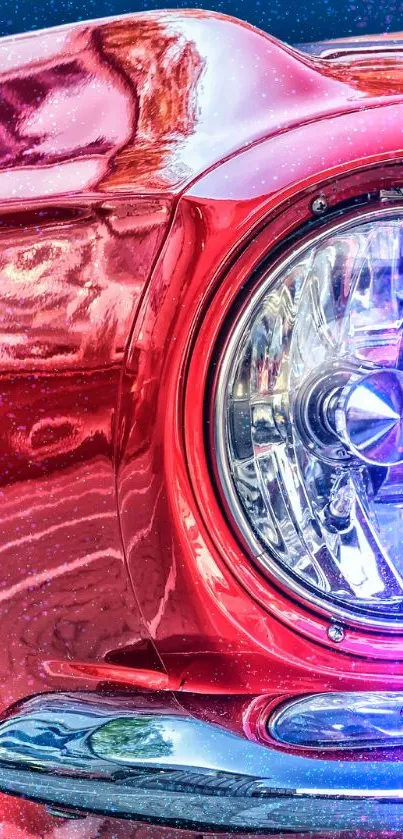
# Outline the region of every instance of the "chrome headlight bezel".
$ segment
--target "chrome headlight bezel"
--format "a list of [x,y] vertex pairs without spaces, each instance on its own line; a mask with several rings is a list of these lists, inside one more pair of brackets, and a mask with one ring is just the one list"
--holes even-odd
[[248,327],[265,296],[273,289],[292,262],[296,262],[305,252],[320,245],[328,238],[365,224],[398,217],[403,219],[403,209],[378,206],[377,209],[351,212],[326,221],[313,229],[303,229],[296,243],[295,237],[291,246],[285,242],[280,256],[267,258],[250,279],[244,300],[227,319],[227,327],[223,332],[215,377],[213,419],[214,426],[213,457],[218,480],[220,493],[234,530],[256,567],[288,593],[326,616],[368,628],[398,631],[403,627],[403,619],[396,615],[384,617],[376,612],[372,614],[358,605],[345,604],[316,590],[300,580],[290,569],[283,566],[265,548],[249,521],[238,496],[232,475],[231,461],[228,445],[228,421],[226,407],[228,384],[237,350],[243,340]]

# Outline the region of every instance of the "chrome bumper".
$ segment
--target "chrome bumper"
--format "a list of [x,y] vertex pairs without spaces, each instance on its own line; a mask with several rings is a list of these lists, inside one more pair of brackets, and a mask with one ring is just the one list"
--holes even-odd
[[130,697],[102,696],[81,693],[43,695],[27,701],[0,724],[0,790],[46,804],[59,810],[96,813],[197,830],[318,832],[361,829],[403,829],[403,773],[398,751],[392,751],[389,760],[323,760],[286,754],[249,741],[222,728],[196,719],[184,713],[174,700],[161,700],[151,695]]

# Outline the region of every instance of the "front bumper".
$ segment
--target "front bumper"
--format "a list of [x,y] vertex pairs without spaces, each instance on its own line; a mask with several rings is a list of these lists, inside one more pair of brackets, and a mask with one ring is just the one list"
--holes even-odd
[[403,828],[403,772],[398,750],[391,750],[388,760],[344,760],[318,759],[281,752],[250,741],[223,728],[197,719],[185,713],[173,699],[168,703],[151,694],[131,697],[79,693],[60,694],[38,696],[23,703],[0,724],[0,791],[46,804],[59,812],[95,813],[196,830],[271,832],[275,831],[323,833],[343,830],[392,829],[400,835]]

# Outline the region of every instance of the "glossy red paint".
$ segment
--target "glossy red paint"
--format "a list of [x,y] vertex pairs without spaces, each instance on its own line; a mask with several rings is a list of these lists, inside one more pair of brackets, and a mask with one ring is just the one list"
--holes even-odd
[[[271,226],[267,227],[267,198],[241,204],[234,200],[211,201],[203,194],[200,200],[193,193],[204,190],[202,180],[180,204],[174,227],[145,296],[136,329],[142,336],[148,351],[143,351],[134,332],[125,385],[127,404],[132,403],[131,435],[122,441],[128,465],[123,464],[121,475],[128,480],[134,506],[130,506],[122,494],[122,524],[133,581],[143,606],[143,614],[169,671],[174,667],[190,690],[195,682],[227,690],[275,692],[292,689],[302,691],[334,688],[338,686],[402,685],[400,638],[349,630],[341,648],[329,647],[326,631],[328,623],[274,589],[255,572],[234,539],[218,505],[205,455],[203,404],[211,351],[225,313],[245,280],[270,246],[309,216],[313,185],[309,180],[304,197],[289,208],[280,203],[276,214],[269,203]],[[319,182],[330,202],[337,203],[354,193],[372,191],[375,184],[386,186],[401,175],[401,170],[384,167],[339,178],[338,184]],[[154,520],[131,554],[125,516],[131,520],[141,492],[144,499],[145,486],[136,487],[139,473],[143,477],[146,469],[135,469],[135,463],[147,464],[143,449],[147,432],[150,482],[148,508],[155,506]],[[251,247],[244,250],[223,281],[225,258],[231,255],[234,228],[239,242],[249,232],[252,213],[256,215],[255,239]],[[155,425],[152,434],[146,422],[139,441],[137,437],[144,400],[135,400],[139,387],[146,387]],[[152,468],[153,457],[160,457],[163,446],[166,475],[165,482],[160,469]],[[232,193],[234,181],[225,177],[225,169],[235,165],[235,159],[222,167],[224,183]],[[192,611],[180,609],[193,585]],[[148,302],[155,298],[164,302],[156,313]],[[161,366],[157,368],[158,355],[148,350],[156,346],[164,347],[159,356]],[[194,243],[199,243],[199,259],[195,266]],[[264,158],[261,145],[254,150],[260,161]],[[150,599],[150,586],[155,579],[156,595]],[[266,221],[265,229],[256,237],[261,220]],[[206,178],[218,180],[221,169]],[[211,297],[213,282],[221,288]],[[309,635],[316,643],[307,643],[302,635]],[[171,317],[164,315],[173,305],[175,312]],[[175,526],[161,525],[172,518]],[[298,198],[304,193],[299,183]],[[244,168],[255,173],[258,167]]]
[[[82,24],[0,41],[0,449],[2,509],[0,523],[0,615],[3,643],[0,658],[0,711],[29,694],[50,690],[118,685],[132,689],[175,690],[192,712],[254,737],[247,708],[262,695],[273,700],[295,693],[336,688],[403,686],[401,639],[349,628],[341,648],[328,643],[325,620],[254,571],[222,512],[206,456],[204,407],[213,347],[228,308],[256,264],[278,242],[311,217],[311,199],[321,191],[331,206],[403,181],[403,48],[381,46],[374,65],[351,47],[342,60],[305,55],[240,22],[214,14],[194,11],[154,13]],[[79,837],[132,835],[111,820],[87,819],[64,826],[32,806],[6,804],[5,837]],[[147,828],[133,828],[133,837],[164,836]]]
[[114,423],[124,349],[141,291],[163,236],[169,216],[167,205],[161,200],[137,200],[135,207],[123,203],[25,209],[23,213],[2,213],[0,265],[1,399],[0,450],[2,511],[0,546],[2,573],[0,604],[2,627],[8,627],[0,658],[2,708],[18,697],[47,687],[42,658],[103,658],[113,646],[120,647],[124,636],[129,644],[143,636],[142,620],[127,577],[116,509],[113,451]]

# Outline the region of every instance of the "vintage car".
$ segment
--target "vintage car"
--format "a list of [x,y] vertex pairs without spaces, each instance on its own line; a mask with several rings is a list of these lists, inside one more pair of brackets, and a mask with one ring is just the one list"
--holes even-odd
[[202,11],[163,11],[88,22],[0,40],[0,476],[1,480],[0,829],[2,839],[114,839],[247,834],[389,836],[403,828],[403,35],[291,47],[233,18]]

